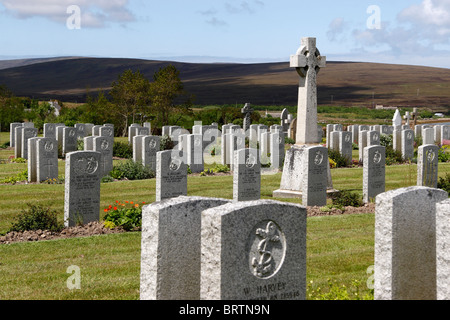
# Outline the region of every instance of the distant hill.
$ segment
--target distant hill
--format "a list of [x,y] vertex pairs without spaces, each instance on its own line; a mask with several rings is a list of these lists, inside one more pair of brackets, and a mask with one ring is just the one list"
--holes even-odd
[[[109,91],[112,83],[126,69],[138,70],[151,80],[156,71],[170,63],[176,66],[187,91],[195,95],[197,105],[251,103],[255,105],[296,105],[299,79],[295,70],[289,67],[289,62],[277,63],[243,64],[233,63],[188,63],[131,59],[105,58],[74,58],[58,58],[48,61],[22,61],[22,65],[0,70],[0,84],[4,84],[18,96],[28,96],[43,100],[58,99],[67,102],[85,102],[87,92],[94,96],[100,90]],[[350,105],[371,106],[377,104],[396,106],[422,106],[450,108],[450,69],[414,66],[353,62],[328,62],[326,67],[321,70],[318,76],[318,103],[322,105]]]

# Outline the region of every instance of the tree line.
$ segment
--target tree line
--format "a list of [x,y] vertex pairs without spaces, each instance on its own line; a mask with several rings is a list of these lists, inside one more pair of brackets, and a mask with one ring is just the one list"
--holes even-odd
[[191,114],[194,97],[185,91],[184,86],[180,78],[180,72],[171,64],[156,71],[151,82],[140,71],[126,70],[113,82],[109,94],[101,90],[96,96],[88,95],[85,103],[76,107],[70,107],[59,101],[61,108],[59,115],[55,115],[54,108],[47,102],[39,102],[32,98],[15,97],[11,91],[4,86],[0,86],[0,124],[3,129],[9,128],[9,124],[13,122],[31,121],[35,123],[35,127],[42,128],[45,122],[60,122],[72,127],[77,122],[100,124],[107,123],[114,123],[117,132],[124,136],[127,134],[127,129],[130,124],[138,122],[151,121],[154,126],[161,127],[173,121],[172,116],[180,117]]

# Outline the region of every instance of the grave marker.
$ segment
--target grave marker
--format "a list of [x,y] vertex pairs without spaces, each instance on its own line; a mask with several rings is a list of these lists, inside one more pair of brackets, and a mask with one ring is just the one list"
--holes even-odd
[[235,151],[233,178],[233,197],[234,201],[242,201],[259,200],[261,192],[261,166],[257,149],[242,149]]
[[306,298],[306,208],[298,205],[266,200],[230,203],[202,211],[201,236],[201,284],[200,299],[205,300],[252,300],[259,299],[302,300]]
[[386,148],[383,146],[369,146],[364,149],[363,174],[363,199],[364,203],[368,203],[378,195],[385,192],[385,170]]
[[418,150],[417,163],[417,186],[423,186],[433,188],[437,188],[438,176],[438,157],[439,147],[433,144],[434,145],[425,145],[419,146]]
[[99,221],[100,205],[100,181],[102,176],[100,167],[101,159],[101,153],[94,151],[77,151],[66,154],[65,175],[64,221],[65,227],[71,227],[81,223],[86,224],[93,221]]
[[160,201],[165,199],[177,197],[183,195],[187,195],[187,166],[183,161],[182,154],[180,157],[180,153],[174,150],[158,151],[156,157],[156,201]]

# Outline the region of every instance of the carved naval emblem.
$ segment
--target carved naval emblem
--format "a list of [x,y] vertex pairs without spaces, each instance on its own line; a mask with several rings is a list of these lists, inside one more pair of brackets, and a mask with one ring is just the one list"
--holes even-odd
[[78,159],[77,159],[74,166],[75,168],[75,172],[79,174],[93,174],[97,171],[99,164],[96,158],[94,157],[83,157]]
[[181,161],[178,159],[172,159],[170,163],[169,168],[172,171],[176,171],[180,168],[181,164]]
[[379,164],[381,162],[382,158],[382,153],[381,155],[380,151],[377,150],[374,155],[374,163]]
[[105,151],[109,149],[109,143],[107,139],[103,139],[101,142],[100,149],[101,147],[101,150]]
[[245,164],[247,168],[252,168],[254,167],[256,163],[256,159],[254,155],[252,154],[248,154],[247,158],[246,156],[246,160]]
[[427,157],[428,162],[433,162],[434,158],[435,160],[436,155],[434,151],[432,150],[428,150],[427,153],[426,157]]
[[54,149],[54,145],[52,141],[46,141],[44,145],[44,150],[48,152],[52,151]]
[[149,141],[149,145],[150,149],[154,149],[156,148],[157,144],[156,140],[153,140],[153,139]]
[[317,165],[317,166],[322,164],[324,157],[323,153],[321,151],[317,151],[315,156],[314,161],[315,165]]
[[250,265],[252,273],[259,278],[268,278],[277,273],[283,263],[286,245],[284,235],[278,225],[273,221],[261,221],[253,230],[251,236],[251,243],[252,245],[250,255]]

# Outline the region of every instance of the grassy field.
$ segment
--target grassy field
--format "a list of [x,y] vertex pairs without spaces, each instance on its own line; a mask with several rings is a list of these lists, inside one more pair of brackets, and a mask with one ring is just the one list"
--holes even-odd
[[[139,299],[140,248],[140,232],[70,239],[0,245],[0,300],[67,300],[71,299],[96,300],[130,300]],[[372,297],[366,282],[371,280],[368,268],[374,264],[374,214],[309,217],[307,227],[307,265],[308,299],[360,299]],[[13,185],[0,185],[0,203],[2,210],[0,214],[0,233],[7,231],[15,216],[30,203],[51,207],[59,212],[58,219],[63,220],[64,184],[17,184]],[[155,199],[155,179],[102,183],[101,188],[101,209],[118,200],[152,203]],[[205,177],[190,175],[188,179],[188,195],[232,198],[232,175]],[[415,185],[417,165],[413,164],[386,167],[386,190]],[[334,188],[341,190],[351,190],[362,194],[362,168],[332,169]],[[274,199],[271,193],[280,187],[281,173],[262,176],[261,198]],[[71,274],[66,271],[72,265],[80,267],[81,277],[81,290],[69,290],[66,284]],[[16,174],[26,169],[26,164],[2,163],[0,167],[0,178]],[[440,177],[450,172],[450,163],[440,163],[439,168]],[[11,150],[0,150],[0,159],[7,159],[11,154]],[[64,175],[64,161],[60,161],[59,174]],[[298,200],[275,199],[278,200],[302,203]],[[2,132],[0,144],[7,137]]]

